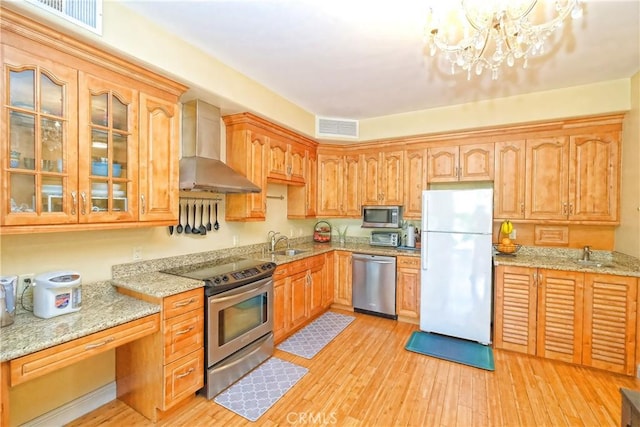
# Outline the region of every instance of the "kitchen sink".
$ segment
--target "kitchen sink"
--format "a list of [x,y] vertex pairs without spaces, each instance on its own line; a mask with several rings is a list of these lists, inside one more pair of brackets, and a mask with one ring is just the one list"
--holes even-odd
[[601,261],[576,259],[578,260],[574,261],[583,266],[595,268],[605,267],[612,267],[612,265],[606,263]]
[[293,249],[288,249],[284,250],[274,251],[273,254],[278,255],[294,256],[303,253],[307,252],[307,250],[303,250],[297,249],[291,248]]

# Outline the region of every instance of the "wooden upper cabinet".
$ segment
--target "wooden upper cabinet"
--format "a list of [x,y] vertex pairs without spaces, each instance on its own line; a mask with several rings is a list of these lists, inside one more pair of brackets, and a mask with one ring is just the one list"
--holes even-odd
[[584,221],[610,223],[617,223],[618,219],[620,164],[618,131],[600,134],[574,135],[567,137],[549,138],[526,140],[526,191],[525,214],[526,219]]
[[233,116],[224,117],[227,127],[227,155],[226,164],[243,175],[263,190],[259,193],[237,194],[227,194],[225,215],[226,221],[263,221],[266,217],[267,155],[268,141],[266,137],[242,122],[233,124]]
[[180,125],[181,112],[176,103],[141,92],[140,96],[139,165],[139,221],[175,220],[178,216],[178,210],[179,189],[177,183],[179,179],[179,166],[173,159],[179,158]]
[[525,216],[525,188],[526,176],[525,161],[526,157],[524,140],[514,141],[499,142],[495,143],[495,168],[494,191],[494,219],[523,219]]
[[403,201],[403,182],[404,178],[403,173],[404,155],[403,151],[385,152],[378,151],[361,154],[360,159],[360,173],[362,185],[361,198],[362,205],[402,205]]
[[315,218],[317,210],[317,191],[318,169],[318,163],[317,154],[315,149],[306,151],[304,159],[304,185],[289,185],[287,189],[288,194],[287,203],[287,216],[289,219],[310,218]]
[[81,71],[79,77],[79,166],[78,170],[79,186],[78,190],[79,222],[103,222],[132,221],[138,219],[138,142],[138,91]]
[[285,141],[270,135],[269,140],[268,168],[267,177],[269,181],[288,184],[299,184],[301,185],[305,183],[305,160],[306,146],[289,141]]
[[317,186],[318,216],[341,217],[357,217],[361,215],[360,191],[362,183],[359,162],[359,156],[355,154],[344,155],[328,154],[318,154],[318,177]]
[[428,150],[424,148],[418,149],[408,149],[405,151],[404,166],[404,187],[403,218],[412,219],[420,219],[422,214],[422,192],[428,188],[427,173]]
[[489,181],[493,180],[494,174],[494,143],[485,143],[446,147],[435,147],[429,149],[428,182],[475,181]]
[[549,138],[526,140],[526,182],[527,188],[526,192],[525,213],[527,219],[534,219],[560,220],[567,218],[569,213],[568,196],[568,160],[569,150],[568,137],[552,137]]
[[618,218],[620,167],[619,143],[620,139],[619,131],[601,134],[575,135],[570,137],[569,168],[569,217],[573,220],[608,221],[617,222]]

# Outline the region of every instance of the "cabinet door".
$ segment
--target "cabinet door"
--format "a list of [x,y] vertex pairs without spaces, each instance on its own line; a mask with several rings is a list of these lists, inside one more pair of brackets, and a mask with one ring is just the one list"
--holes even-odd
[[526,140],[526,186],[525,218],[530,219],[567,219],[568,213],[568,160],[569,150],[567,138],[562,137],[556,138]]
[[79,223],[99,223],[138,220],[138,91],[80,71],[79,76],[79,111],[78,115],[79,131],[79,163],[78,167]]
[[[404,196],[403,191],[403,175],[404,153],[400,151],[382,153],[380,160],[380,168],[381,174],[379,186],[382,202],[389,205],[402,205]],[[367,179],[365,175],[362,179]]]
[[538,270],[538,308],[537,331],[537,355],[542,357],[580,364],[582,357],[583,294],[584,288],[584,273],[543,269]]
[[494,338],[494,348],[505,349],[534,355],[536,351],[536,318],[537,312],[536,269],[530,269],[525,267],[497,266],[495,270]]
[[322,304],[323,308],[328,308],[334,301],[335,261],[335,254],[332,250],[331,252],[325,254],[325,261],[323,271],[323,285]]
[[362,177],[361,198],[362,204],[367,205],[379,205],[384,203],[384,199],[379,185],[382,178],[382,174],[380,168],[380,155],[378,151],[373,153],[368,153],[360,155],[360,173]]
[[359,156],[355,155],[350,155],[344,157],[344,186],[342,190],[342,215],[349,217],[359,218],[361,215],[361,207],[360,190],[363,177],[360,176],[359,161]]
[[627,375],[634,375],[635,354],[637,294],[638,278],[628,277],[586,273],[585,277],[584,290],[584,322],[582,361],[584,365],[590,366]]
[[277,343],[286,336],[290,328],[290,321],[291,315],[289,303],[290,287],[288,282],[286,266],[285,268],[279,266],[274,273],[274,339]]
[[430,148],[428,151],[429,155],[428,164],[428,182],[453,182],[458,181],[459,151],[459,147],[455,146],[453,147],[444,147]]
[[309,277],[308,270],[306,270],[295,274],[290,277],[291,313],[291,327],[294,329],[306,322],[308,316],[307,301],[308,297]]
[[315,218],[317,210],[317,191],[318,161],[316,153],[314,149],[313,152],[308,151],[307,154],[305,173],[305,185],[306,207],[306,218]]
[[306,166],[306,147],[294,143],[289,146],[289,154],[288,177],[290,182],[296,184],[304,184],[306,181],[305,164]]
[[239,194],[226,194],[225,216],[227,221],[264,221],[266,216],[266,189],[267,137],[246,129],[227,129],[227,164],[238,172],[244,175],[263,190],[259,193]]
[[618,221],[619,187],[619,132],[613,132],[607,134],[579,135],[570,137],[569,188],[569,219],[574,220],[609,221],[614,222]]
[[77,132],[77,71],[61,64],[2,45],[3,62],[2,108],[0,148],[2,153],[2,186],[0,196],[1,209],[0,218],[2,225],[31,225],[76,223],[78,219]]
[[283,181],[288,181],[289,177],[288,146],[288,144],[275,138],[269,138],[268,162],[267,173],[267,178]]
[[495,169],[494,192],[494,219],[523,219],[525,212],[525,140],[501,142],[495,143]]
[[179,152],[180,130],[180,110],[175,102],[171,102],[142,93],[140,93],[140,129],[139,170],[139,221],[177,221],[178,214],[179,168]]
[[335,251],[335,264],[334,295],[334,303],[345,306],[352,306],[352,269],[351,252],[345,251]]
[[494,179],[494,143],[485,144],[463,145],[459,147],[459,166],[458,177],[460,181],[490,181]]
[[412,319],[419,320],[420,308],[420,258],[416,257],[399,257],[397,259],[397,281],[396,312],[400,316]]
[[[323,264],[315,264],[309,271],[309,316],[313,317],[323,311],[323,293],[324,285]],[[321,254],[322,259],[324,260],[324,258]]]
[[341,215],[344,195],[342,194],[343,180],[343,162],[341,156],[327,155],[320,154],[318,157],[318,176],[317,185],[318,216],[323,216],[336,217]]
[[428,149],[418,149],[416,150],[408,150],[405,152],[404,165],[404,191],[403,218],[408,218],[417,219],[421,218],[422,212],[422,191],[427,190],[427,169]]

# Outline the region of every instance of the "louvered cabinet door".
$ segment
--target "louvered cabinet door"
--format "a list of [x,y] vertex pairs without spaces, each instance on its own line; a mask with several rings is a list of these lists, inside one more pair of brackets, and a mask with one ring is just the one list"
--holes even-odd
[[584,324],[583,353],[582,364],[628,375],[634,374],[636,320],[637,278],[610,275],[594,274],[585,274],[584,305]]
[[497,266],[495,272],[496,276],[495,289],[494,347],[530,354],[536,354],[536,313],[537,309],[536,280],[536,274],[537,270],[525,267],[503,266]]
[[583,305],[584,273],[575,272],[538,269],[538,286],[537,355],[543,357],[577,364],[581,363],[582,341]]

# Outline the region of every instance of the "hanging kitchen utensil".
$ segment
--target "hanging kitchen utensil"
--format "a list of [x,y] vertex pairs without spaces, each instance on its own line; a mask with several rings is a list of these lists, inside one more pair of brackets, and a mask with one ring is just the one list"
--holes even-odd
[[208,222],[206,227],[208,231],[211,231],[212,229],[211,216],[211,201],[209,201],[208,204]]
[[219,229],[218,214],[218,204],[216,201],[215,206],[215,221],[213,226],[214,230],[218,230]]
[[207,229],[203,221],[204,207],[204,201],[201,202],[200,213],[200,220],[199,233],[203,235],[206,235],[207,233]]
[[172,236],[174,231],[174,227],[173,225],[169,225],[171,226],[168,226],[170,236],[171,234]]
[[187,201],[186,206],[186,226],[184,230],[186,235],[191,233],[191,227],[189,223],[189,205]]
[[182,205],[180,201],[179,204],[179,213],[178,224],[176,230],[178,234],[181,234],[183,231],[183,227],[181,221]]
[[196,214],[197,206],[195,201],[194,200],[193,211],[193,226],[191,230],[191,233],[194,234],[200,234],[199,228],[197,227],[196,222]]

